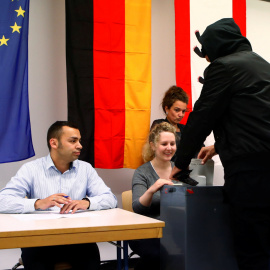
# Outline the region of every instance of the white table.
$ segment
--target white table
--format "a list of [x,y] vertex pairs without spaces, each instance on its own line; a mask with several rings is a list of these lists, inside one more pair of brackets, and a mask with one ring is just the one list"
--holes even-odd
[[[116,241],[124,241],[124,249],[125,269],[128,269],[127,260],[127,244],[125,240],[143,239],[152,238],[162,238],[162,229],[165,225],[165,222],[150,218],[117,208],[114,209],[98,211],[91,211],[87,217],[66,218],[42,220],[33,220],[21,221],[8,214],[0,214],[0,248],[5,249],[29,247],[42,246],[47,246],[84,243]],[[119,261],[119,251],[118,253],[118,263]],[[121,252],[120,254],[120,262],[121,260]]]

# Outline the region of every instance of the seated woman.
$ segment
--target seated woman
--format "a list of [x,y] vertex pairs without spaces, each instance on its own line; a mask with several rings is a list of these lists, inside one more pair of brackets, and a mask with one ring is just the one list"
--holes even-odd
[[[159,219],[160,215],[160,188],[164,185],[173,185],[172,181],[168,179],[174,165],[171,159],[174,155],[176,150],[176,132],[174,127],[168,123],[164,122],[156,125],[151,130],[146,144],[143,150],[143,158],[146,163],[136,169],[132,181],[132,186],[133,200],[132,204],[134,212],[150,217]],[[159,269],[160,241],[159,239],[145,239],[143,240],[129,241],[130,248],[141,257],[141,265],[134,269]]]
[[[157,124],[164,122],[170,123],[171,125],[175,127],[177,136],[177,145],[178,145],[180,141],[181,135],[184,129],[184,125],[179,123],[183,118],[187,109],[189,98],[186,92],[180,87],[173,85],[175,86],[172,86],[165,92],[161,105],[166,117],[165,119],[160,119],[154,120],[150,129],[150,130]],[[174,158],[173,156],[172,161],[174,161],[175,157]]]

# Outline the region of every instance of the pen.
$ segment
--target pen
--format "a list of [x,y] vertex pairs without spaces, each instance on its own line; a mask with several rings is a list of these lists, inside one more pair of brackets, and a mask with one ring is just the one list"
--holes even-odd
[[64,198],[68,198],[70,196],[63,196]]

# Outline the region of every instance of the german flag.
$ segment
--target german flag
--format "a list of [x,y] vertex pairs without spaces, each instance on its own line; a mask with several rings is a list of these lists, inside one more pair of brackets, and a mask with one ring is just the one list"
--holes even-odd
[[94,167],[110,169],[115,168],[136,168],[142,164],[141,152],[149,131],[150,121],[151,95],[151,0],[66,0],[66,46],[68,105],[68,120],[78,124],[81,132],[83,149],[80,158],[85,161],[90,162]]

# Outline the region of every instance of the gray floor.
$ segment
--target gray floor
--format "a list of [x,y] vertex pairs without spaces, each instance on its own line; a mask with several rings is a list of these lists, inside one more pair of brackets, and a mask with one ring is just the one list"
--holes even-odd
[[[17,263],[20,256],[20,249],[7,249],[3,250],[0,250],[0,270],[3,270],[10,269]],[[100,250],[101,260],[112,260],[116,259],[116,248],[112,245],[106,242],[102,243],[98,243],[99,248]]]
[[6,269],[10,269],[17,263],[20,256],[20,249],[3,249],[5,250],[0,250],[0,268],[1,270]]

